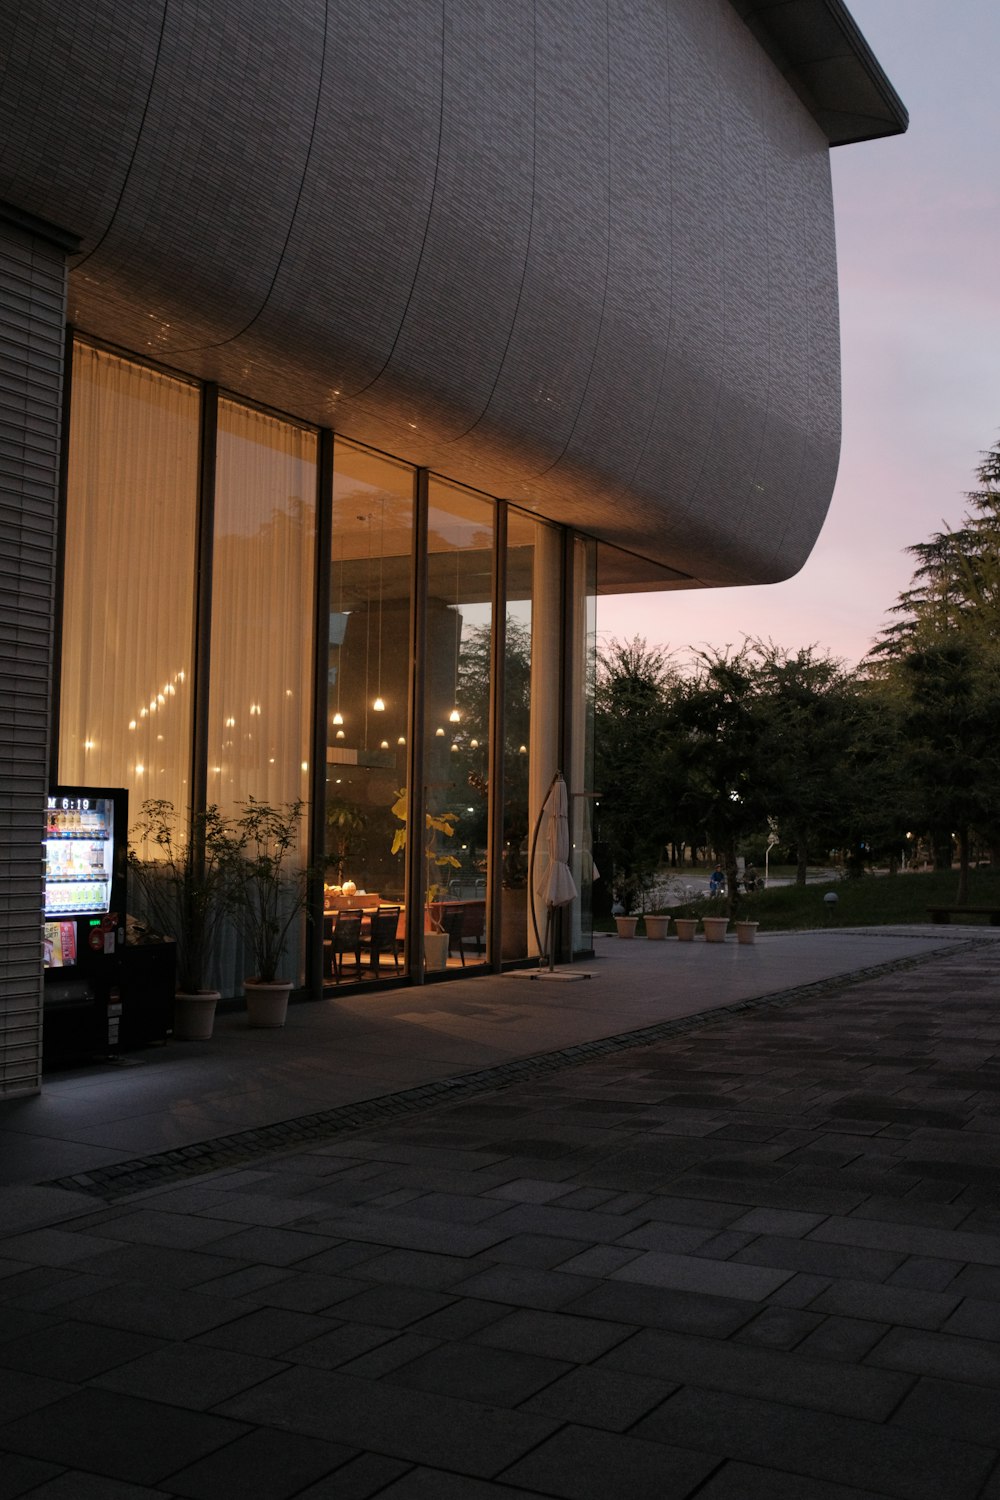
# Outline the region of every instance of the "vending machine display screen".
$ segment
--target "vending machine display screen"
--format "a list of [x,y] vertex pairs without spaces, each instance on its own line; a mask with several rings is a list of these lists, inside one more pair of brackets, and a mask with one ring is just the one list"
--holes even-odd
[[[49,927],[67,927],[53,919],[106,914],[110,909],[114,854],[114,804],[110,798],[69,797],[50,797],[48,801],[45,846],[44,915],[46,919],[46,957],[51,937],[53,954],[65,943],[64,933],[48,932]],[[53,956],[53,966],[62,966],[75,960]]]

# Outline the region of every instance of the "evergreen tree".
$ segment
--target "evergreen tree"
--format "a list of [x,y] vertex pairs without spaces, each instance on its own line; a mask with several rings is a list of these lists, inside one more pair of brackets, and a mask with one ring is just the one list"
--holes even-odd
[[980,643],[1000,644],[1000,441],[984,453],[975,473],[980,487],[966,494],[971,509],[959,527],[935,533],[928,541],[914,544],[905,550],[917,560],[910,588],[902,592],[889,612],[895,617],[883,630],[872,649],[872,659],[900,660],[910,649],[957,630]]

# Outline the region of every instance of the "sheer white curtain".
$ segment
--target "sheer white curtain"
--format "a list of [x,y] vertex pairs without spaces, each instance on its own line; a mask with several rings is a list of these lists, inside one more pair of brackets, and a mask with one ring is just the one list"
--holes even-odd
[[314,433],[229,400],[220,401],[219,412],[214,551],[208,770],[208,800],[227,812],[251,796],[278,804],[307,796],[311,718],[317,438]]
[[146,797],[166,797],[182,810],[188,803],[196,537],[199,399],[197,387],[79,342],[74,347],[69,447],[58,776],[64,783],[121,786],[129,790],[131,816]]
[[[317,439],[315,434],[226,398],[219,402],[214,538],[207,800],[229,815],[250,797],[278,806],[308,796],[312,693]],[[215,983],[226,993],[237,993],[250,967],[234,931],[219,946]],[[301,981],[303,970],[302,924],[292,930],[284,973]],[[306,862],[306,819],[302,819],[293,865]]]

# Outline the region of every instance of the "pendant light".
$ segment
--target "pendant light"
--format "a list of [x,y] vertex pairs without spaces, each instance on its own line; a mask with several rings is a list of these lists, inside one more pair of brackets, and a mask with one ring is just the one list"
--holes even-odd
[[462,622],[459,611],[460,595],[460,549],[456,543],[455,550],[455,582],[454,599],[456,630],[455,641],[454,705],[449,715],[449,723],[456,724],[460,722],[461,716],[457,701],[458,695]]
[[365,619],[366,629],[365,652],[364,726],[364,748],[368,749],[368,723],[369,709],[372,705],[369,696],[371,645],[372,581],[372,524],[374,517],[372,511],[357,516],[358,522],[367,522],[368,534],[365,599]]
[[[343,726],[344,718],[341,709],[341,690],[343,643],[346,627],[343,608],[344,576],[345,557],[342,543],[340,560],[337,615],[338,619],[339,640],[337,646],[338,655],[336,673],[336,707],[331,721],[335,727]],[[337,738],[343,740],[344,736],[342,729]]]
[[385,500],[383,496],[381,503],[380,516],[380,543],[378,565],[379,578],[378,601],[377,662],[377,694],[372,706],[374,711],[380,713],[385,711],[385,704],[381,692],[382,638],[383,614],[383,570],[384,548],[384,520]]

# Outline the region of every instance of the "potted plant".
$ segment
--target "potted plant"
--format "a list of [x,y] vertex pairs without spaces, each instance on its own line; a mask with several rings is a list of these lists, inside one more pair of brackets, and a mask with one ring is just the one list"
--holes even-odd
[[651,914],[647,913],[644,918],[644,922],[647,940],[662,941],[666,939],[670,921],[670,914]]
[[225,911],[226,854],[229,846],[227,826],[215,805],[182,821],[169,799],[148,799],[142,803],[140,818],[130,831],[127,863],[150,927],[174,941],[176,958],[174,1009],[174,1036],[186,1040],[211,1039],[219,993],[207,984],[218,929]]
[[[425,813],[425,839],[424,844],[426,917],[424,939],[424,954],[426,967],[430,969],[444,969],[447,964],[449,938],[433,908],[447,892],[447,886],[434,877],[450,869],[461,870],[461,862],[455,855],[440,847],[439,837],[453,837],[459,814],[449,811],[438,814]],[[391,850],[392,855],[405,850],[407,840],[408,802],[408,791],[404,788],[399,792],[391,810],[402,826],[395,830]]]
[[299,799],[277,806],[250,797],[231,821],[224,859],[226,907],[252,953],[253,975],[243,983],[250,1026],[277,1027],[284,1026],[293,980],[279,975],[293,925],[307,909],[308,870],[293,863],[304,803]]
[[711,942],[724,942],[729,923],[729,916],[713,916],[703,915],[702,920],[706,941]]

